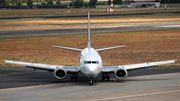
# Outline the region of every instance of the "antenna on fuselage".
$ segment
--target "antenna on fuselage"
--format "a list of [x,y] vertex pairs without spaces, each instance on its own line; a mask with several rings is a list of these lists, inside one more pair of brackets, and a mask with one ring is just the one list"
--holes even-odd
[[90,34],[90,13],[88,11],[88,38],[87,47],[90,52],[91,45]]

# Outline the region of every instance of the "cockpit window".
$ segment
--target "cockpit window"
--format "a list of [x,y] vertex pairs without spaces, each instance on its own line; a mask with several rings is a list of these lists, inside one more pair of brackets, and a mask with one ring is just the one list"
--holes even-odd
[[99,64],[99,62],[97,61],[84,61],[84,64]]
[[86,61],[87,64],[91,64],[91,61]]
[[97,62],[96,61],[92,61],[92,64],[96,64]]

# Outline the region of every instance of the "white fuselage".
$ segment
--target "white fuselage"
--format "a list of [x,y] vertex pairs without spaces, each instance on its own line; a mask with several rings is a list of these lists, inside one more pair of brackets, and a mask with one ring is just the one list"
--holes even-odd
[[80,72],[84,75],[89,78],[96,78],[94,77],[98,76],[99,73],[101,73],[103,65],[102,67],[102,60],[100,56],[97,51],[93,48],[87,49],[89,48],[86,48],[82,50],[80,54]]

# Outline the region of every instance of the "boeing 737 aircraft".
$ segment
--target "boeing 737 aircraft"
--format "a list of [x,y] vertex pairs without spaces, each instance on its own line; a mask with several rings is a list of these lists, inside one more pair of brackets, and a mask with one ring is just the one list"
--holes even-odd
[[35,69],[40,69],[54,72],[54,76],[58,79],[62,79],[66,78],[67,74],[71,74],[71,81],[76,80],[74,81],[78,81],[78,74],[80,73],[87,77],[89,81],[89,85],[93,85],[93,82],[96,77],[100,74],[102,75],[102,81],[106,81],[105,80],[109,81],[110,79],[109,73],[110,74],[114,74],[117,79],[125,79],[128,75],[128,71],[138,69],[145,68],[153,66],[167,64],[174,63],[177,61],[175,60],[169,60],[165,61],[151,62],[135,64],[126,65],[114,66],[103,66],[103,63],[101,57],[101,56],[97,53],[101,51],[108,50],[118,48],[125,47],[125,45],[109,47],[105,48],[95,49],[91,47],[90,32],[90,16],[88,12],[88,34],[87,47],[83,49],[74,48],[61,46],[57,46],[53,45],[52,47],[64,49],[71,50],[75,51],[80,52],[80,61],[79,59],[80,65],[78,66],[66,66],[54,65],[44,64],[34,63],[15,61],[7,60],[3,60],[5,63],[12,64],[20,65]]

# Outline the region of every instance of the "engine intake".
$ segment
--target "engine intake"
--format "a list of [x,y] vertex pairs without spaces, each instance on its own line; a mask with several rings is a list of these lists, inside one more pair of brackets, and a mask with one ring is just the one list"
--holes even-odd
[[57,67],[54,72],[54,76],[58,79],[64,79],[66,77],[67,73],[64,69],[63,67]]
[[127,70],[122,67],[118,67],[116,71],[114,73],[116,78],[119,79],[125,79],[128,75]]

